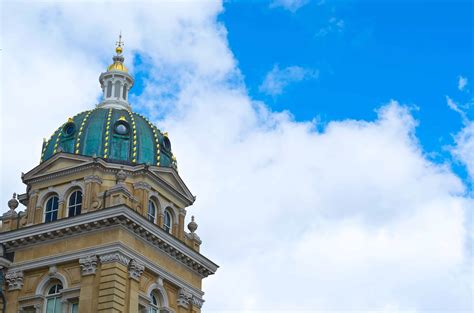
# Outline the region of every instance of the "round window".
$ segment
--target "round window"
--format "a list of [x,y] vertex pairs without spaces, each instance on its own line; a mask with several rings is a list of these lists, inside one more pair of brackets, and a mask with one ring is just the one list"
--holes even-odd
[[63,129],[63,132],[65,136],[69,136],[73,135],[75,131],[75,127],[74,123],[69,123],[65,125]]
[[127,135],[129,131],[128,127],[129,126],[124,123],[117,123],[115,127],[115,132],[120,135]]
[[171,143],[168,137],[166,136],[164,136],[163,141],[163,145],[166,150],[171,151]]

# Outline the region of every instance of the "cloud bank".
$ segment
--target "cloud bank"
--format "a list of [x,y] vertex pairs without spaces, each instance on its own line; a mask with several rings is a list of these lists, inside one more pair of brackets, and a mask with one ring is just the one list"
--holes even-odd
[[294,83],[309,79],[314,79],[318,78],[319,74],[319,70],[308,69],[298,66],[291,66],[280,69],[279,65],[275,64],[272,70],[266,74],[265,78],[259,87],[259,91],[265,94],[273,96],[277,96],[283,93],[285,88]]
[[[169,132],[178,161],[180,174],[197,197],[196,203],[187,212],[196,215],[204,253],[222,266],[216,274],[205,281],[205,312],[231,312],[294,311],[319,312],[339,310],[394,312],[451,311],[472,312],[472,246],[469,241],[472,231],[469,212],[474,204],[461,180],[444,164],[433,163],[425,155],[416,137],[416,123],[408,107],[393,100],[380,107],[374,120],[329,121],[326,125],[295,121],[290,112],[273,112],[264,104],[250,98],[242,81],[237,63],[228,45],[226,27],[217,20],[223,3],[210,2],[90,4],[59,3],[26,5],[9,3],[4,7],[3,31],[2,138],[2,170],[1,203],[6,203],[12,191],[21,191],[20,174],[38,164],[42,136],[47,137],[68,117],[97,103],[100,92],[97,77],[110,61],[117,31],[125,33],[125,61],[134,72],[145,71],[144,91],[131,105],[153,117],[160,128]],[[474,162],[470,149],[465,151],[466,162]],[[457,147],[463,147],[464,138],[473,138],[460,136]],[[35,48],[35,54],[25,49],[25,43]]]

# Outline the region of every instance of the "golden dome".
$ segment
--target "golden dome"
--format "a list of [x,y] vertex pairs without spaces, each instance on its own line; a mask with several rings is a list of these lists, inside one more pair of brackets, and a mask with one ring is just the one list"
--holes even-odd
[[125,65],[121,62],[114,62],[114,63],[108,66],[107,71],[118,71],[127,72],[128,74],[128,70]]

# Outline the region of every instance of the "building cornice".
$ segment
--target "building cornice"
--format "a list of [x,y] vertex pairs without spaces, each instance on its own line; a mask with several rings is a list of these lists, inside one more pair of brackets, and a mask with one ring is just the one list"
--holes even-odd
[[[48,160],[42,163],[22,176],[22,181],[26,184],[42,182],[76,173],[89,169],[94,169],[99,170],[104,173],[114,173],[121,170],[127,171],[133,176],[142,174],[147,176],[155,182],[159,186],[180,200],[188,206],[194,203],[195,199],[174,168],[166,168],[154,166],[149,166],[144,164],[132,165],[108,162],[100,158],[95,158],[62,152],[56,154]],[[46,168],[60,158],[71,160],[79,161],[77,165],[68,168],[62,169],[52,172],[44,173],[40,173],[42,169]],[[158,172],[168,173],[172,175],[176,180],[178,184],[184,191],[184,193],[177,189],[157,174]]]
[[40,242],[50,241],[60,237],[64,238],[76,235],[82,233],[107,228],[113,226],[119,226],[138,236],[154,247],[185,266],[202,277],[214,274],[218,267],[217,265],[199,253],[195,251],[183,243],[125,205],[121,205],[87,213],[74,217],[61,219],[50,223],[34,225],[3,233],[0,243],[4,245],[8,252],[16,249],[29,247]]

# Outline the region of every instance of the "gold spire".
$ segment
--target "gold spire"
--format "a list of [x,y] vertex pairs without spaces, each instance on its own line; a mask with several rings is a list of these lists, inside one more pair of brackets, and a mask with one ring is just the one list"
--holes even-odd
[[115,50],[117,54],[113,57],[113,59],[114,63],[109,66],[108,66],[107,70],[110,71],[118,71],[127,72],[128,74],[128,70],[123,63],[124,59],[122,55],[124,42],[122,40],[122,36],[120,31],[119,38],[119,39],[116,43],[116,48]]
[[123,46],[124,42],[121,40],[122,38],[121,32],[120,31],[119,38],[118,42],[116,42],[116,52],[117,54],[121,54],[123,50]]

